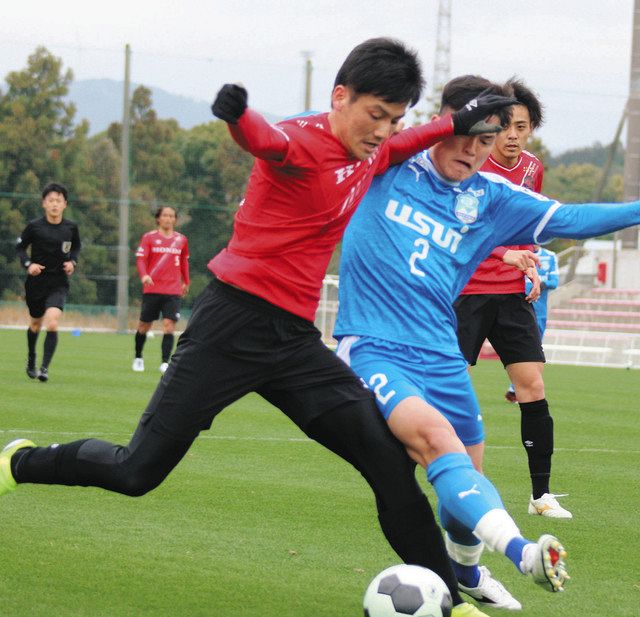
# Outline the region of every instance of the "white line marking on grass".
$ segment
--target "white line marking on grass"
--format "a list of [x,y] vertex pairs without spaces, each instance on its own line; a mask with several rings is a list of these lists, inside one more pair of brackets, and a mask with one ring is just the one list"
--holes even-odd
[[[71,437],[92,438],[112,436],[121,436],[130,437],[133,433],[117,432],[100,432],[89,434],[85,432],[69,431],[47,431],[27,429],[0,429],[0,434],[18,434],[27,436],[38,435],[67,436]],[[306,437],[276,437],[232,436],[201,434],[197,439],[228,441],[271,442],[294,443],[317,443]],[[554,452],[621,454],[635,454],[640,455],[640,450],[611,449],[597,448],[555,448]],[[523,446],[510,446],[486,445],[486,449],[507,450],[521,450]]]
[[[5,430],[0,430],[0,434],[4,433],[9,434],[40,435],[68,436],[72,437],[91,438],[114,436],[121,436],[130,437],[133,433],[117,432],[96,432],[92,433],[72,431],[48,431],[25,429],[7,429]],[[201,434],[198,438],[199,439],[238,441],[277,442],[287,442],[316,443],[312,440],[305,437],[293,437],[289,438],[281,437],[255,437],[249,436],[245,437]]]

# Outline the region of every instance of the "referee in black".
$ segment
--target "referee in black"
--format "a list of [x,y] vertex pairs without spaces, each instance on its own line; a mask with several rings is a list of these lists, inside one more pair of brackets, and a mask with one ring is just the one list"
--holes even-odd
[[[25,283],[25,297],[30,316],[30,323],[27,331],[28,353],[26,372],[30,379],[36,378],[45,383],[48,379],[48,368],[57,345],[58,335],[58,324],[69,288],[69,276],[74,273],[81,245],[77,224],[62,217],[67,204],[68,191],[61,183],[48,183],[42,191],[42,204],[45,215],[28,223],[17,242],[17,251],[22,264],[28,273]],[[44,343],[44,351],[40,370],[36,369],[36,342],[43,324],[47,332]],[[30,256],[26,251],[30,245]]]

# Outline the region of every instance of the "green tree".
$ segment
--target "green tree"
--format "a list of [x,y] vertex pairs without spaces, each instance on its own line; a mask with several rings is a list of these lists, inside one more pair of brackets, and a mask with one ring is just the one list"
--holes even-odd
[[[563,203],[588,203],[593,201],[596,190],[602,175],[602,169],[590,164],[583,164],[561,165],[552,168],[545,173],[543,190],[544,194]],[[608,181],[603,192],[602,201],[607,202],[623,201],[623,177],[619,174],[615,174]],[[574,244],[574,240],[558,239],[552,242],[550,248],[555,251],[560,251]]]
[[43,47],[38,47],[29,58],[26,69],[9,73],[6,78],[7,90],[0,95],[0,179],[2,186],[12,189],[20,184],[25,175],[34,173],[38,184],[63,177],[66,163],[65,149],[68,141],[76,131],[73,125],[75,106],[65,100],[73,76],[71,70],[63,71],[61,59],[55,57]]
[[191,293],[185,303],[188,306],[210,279],[206,266],[211,257],[225,246],[231,234],[233,217],[244,192],[253,160],[251,156],[237,146],[230,136],[225,123],[214,121],[183,132],[176,141],[176,146],[186,164],[181,186],[184,211],[183,224],[180,229],[188,238],[191,256],[190,261],[192,277]]
[[73,191],[71,179],[76,177],[75,173],[85,143],[88,130],[86,122],[74,127],[75,106],[65,99],[72,76],[71,70],[64,70],[62,60],[54,56],[43,47],[38,47],[28,59],[26,69],[9,73],[6,78],[6,89],[0,92],[0,185],[6,198],[0,207],[0,256],[0,267],[5,275],[0,280],[0,297],[13,297],[21,292],[22,272],[15,257],[14,240],[28,221],[42,215],[39,194],[44,183],[54,180],[68,184]]

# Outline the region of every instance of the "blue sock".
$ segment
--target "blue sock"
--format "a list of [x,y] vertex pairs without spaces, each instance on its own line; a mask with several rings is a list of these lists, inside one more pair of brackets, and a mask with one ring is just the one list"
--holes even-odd
[[476,587],[480,578],[480,572],[477,564],[468,566],[469,565],[464,565],[457,562],[450,558],[450,561],[457,579],[463,585],[467,587]]
[[532,542],[524,538],[515,538],[509,542],[506,549],[505,554],[514,564],[521,572],[521,568],[522,554],[525,544],[526,545]]
[[[445,511],[465,528],[470,531],[474,530],[479,520],[488,512],[495,509],[505,509],[497,491],[489,480],[474,469],[470,458],[467,454],[459,453],[449,453],[439,457],[428,466],[427,479],[433,486],[438,497],[441,509]],[[442,521],[443,526],[447,529],[447,523]]]

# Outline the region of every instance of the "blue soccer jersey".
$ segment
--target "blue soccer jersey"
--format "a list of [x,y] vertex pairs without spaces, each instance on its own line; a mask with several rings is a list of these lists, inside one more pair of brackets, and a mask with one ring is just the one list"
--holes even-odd
[[337,338],[348,335],[368,336],[444,352],[458,352],[455,315],[452,304],[480,262],[486,258],[496,246],[543,243],[556,236],[578,238],[596,236],[640,222],[640,203],[564,205],[511,183],[496,174],[481,172],[462,182],[449,182],[438,174],[426,151],[376,177],[349,225],[343,238],[339,291],[340,308],[334,333]]

